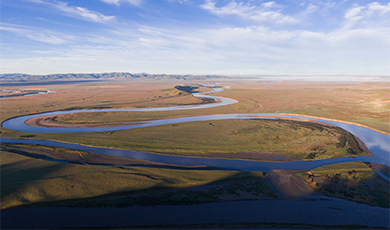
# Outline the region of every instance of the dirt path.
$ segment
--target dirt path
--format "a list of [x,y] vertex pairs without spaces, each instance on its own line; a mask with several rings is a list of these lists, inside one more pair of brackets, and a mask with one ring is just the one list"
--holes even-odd
[[294,174],[300,172],[304,174],[305,170],[272,170],[267,174],[266,178],[274,188],[287,198],[292,198],[301,196],[318,195],[320,194],[314,191],[308,187],[304,181],[304,178]]

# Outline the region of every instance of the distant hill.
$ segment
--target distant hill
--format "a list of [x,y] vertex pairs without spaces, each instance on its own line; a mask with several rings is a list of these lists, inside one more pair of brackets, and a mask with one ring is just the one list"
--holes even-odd
[[89,80],[199,80],[216,79],[227,78],[223,76],[213,75],[180,75],[158,74],[136,73],[137,74],[118,72],[114,72],[112,73],[96,73],[86,74],[82,73],[78,74],[73,73],[65,74],[36,75],[21,74],[17,73],[9,74],[0,74],[0,82],[20,82],[43,81],[66,81]]

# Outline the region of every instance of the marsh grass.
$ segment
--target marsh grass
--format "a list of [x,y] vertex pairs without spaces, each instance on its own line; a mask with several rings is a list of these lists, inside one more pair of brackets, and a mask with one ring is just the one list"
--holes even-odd
[[[109,197],[132,194],[143,194],[150,191],[158,192],[173,189],[185,188],[204,185],[218,182],[227,183],[231,181],[252,180],[256,179],[261,181],[263,176],[262,172],[246,173],[242,173],[234,171],[180,170],[149,168],[121,167],[108,167],[88,165],[68,164],[54,162],[37,159],[6,151],[1,152],[1,209],[23,205],[29,205],[44,202],[54,202],[76,200],[87,198],[102,197]],[[272,189],[264,185],[258,192],[264,191],[267,194],[272,195]],[[73,154],[71,150],[69,154]]]
[[373,171],[371,164],[362,162],[349,162],[347,163],[342,163],[324,166],[309,171],[305,176],[306,183],[313,189],[321,192],[327,195],[355,201],[381,207],[390,208],[390,188],[389,182]]

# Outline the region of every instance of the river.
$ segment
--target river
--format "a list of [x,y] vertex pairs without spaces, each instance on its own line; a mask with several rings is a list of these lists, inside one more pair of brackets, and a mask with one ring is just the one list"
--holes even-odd
[[46,94],[55,93],[52,91],[40,91],[29,93],[25,92],[21,91],[23,92],[19,92],[22,94],[8,95],[0,96],[0,99],[6,99],[16,97],[20,97],[36,95]]

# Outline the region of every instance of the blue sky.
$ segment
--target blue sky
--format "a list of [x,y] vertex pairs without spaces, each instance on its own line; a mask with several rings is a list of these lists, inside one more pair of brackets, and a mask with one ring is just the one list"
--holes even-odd
[[1,37],[1,73],[26,73],[31,74],[115,72],[185,74],[228,74],[232,75],[249,74],[253,75],[274,74],[340,74],[381,75],[390,73],[390,1],[342,0],[338,1],[322,0],[286,0],[282,1],[244,0],[71,0],[2,0],[0,29]]

